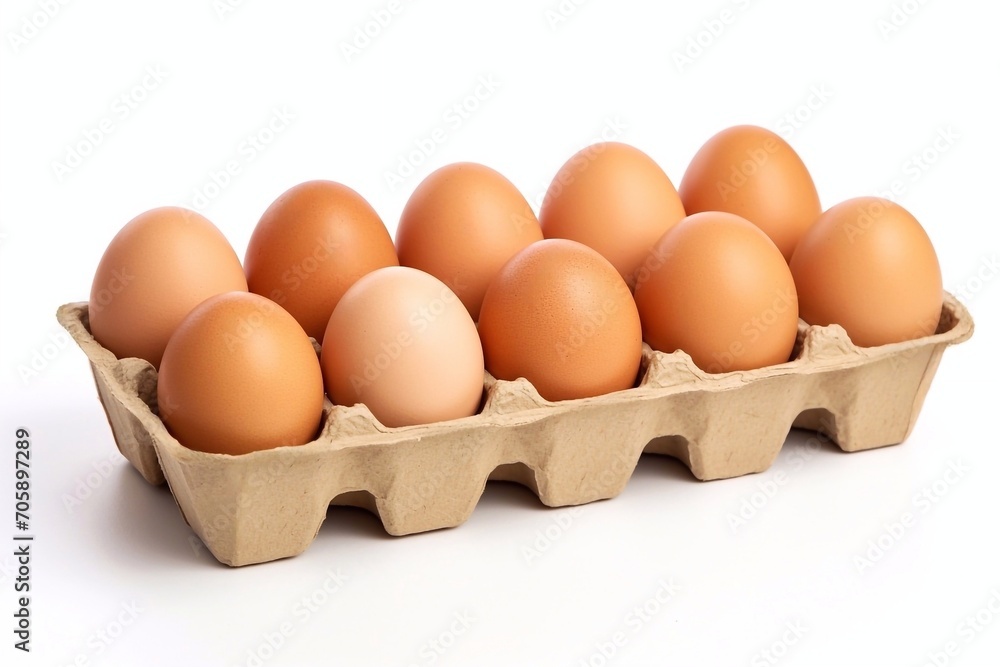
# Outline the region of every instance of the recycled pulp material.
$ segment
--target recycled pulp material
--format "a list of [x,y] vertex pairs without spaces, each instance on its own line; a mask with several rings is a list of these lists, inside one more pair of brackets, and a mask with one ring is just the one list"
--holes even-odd
[[873,348],[856,348],[840,326],[814,327],[802,323],[792,361],[758,370],[711,375],[698,369],[684,352],[666,354],[645,348],[637,387],[598,397],[554,403],[542,399],[526,379],[509,382],[486,377],[484,409],[476,416],[435,424],[398,428],[382,427],[363,404],[349,407],[325,405],[322,433],[312,443],[233,456],[188,450],[172,437],[156,413],[156,370],[142,359],[118,359],[91,337],[86,303],[64,304],[56,315],[87,355],[119,450],[152,485],[167,482],[185,519],[219,561],[235,567],[303,553],[315,537],[331,504],[360,506],[378,514],[388,534],[401,535],[460,525],[471,515],[488,479],[513,480],[532,489],[546,506],[576,505],[616,496],[623,490],[642,452],[670,455],[683,461],[699,480],[719,479],[765,471],[775,459],[791,426],[822,431],[848,452],[901,443],[911,431],[945,347],[967,340],[974,330],[970,314],[953,296],[947,294],[936,334],[921,339]]

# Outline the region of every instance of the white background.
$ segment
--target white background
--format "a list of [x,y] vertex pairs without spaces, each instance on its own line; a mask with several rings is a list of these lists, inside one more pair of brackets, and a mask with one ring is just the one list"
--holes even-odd
[[[890,33],[891,2],[656,2],[591,0],[554,24],[551,2],[403,2],[387,27],[349,60],[343,48],[388,1],[344,3],[246,1],[228,13],[209,0],[163,3],[71,2],[46,19],[35,0],[7,0],[0,11],[0,259],[2,382],[0,541],[13,534],[13,432],[25,425],[33,434],[33,652],[13,650],[13,547],[0,547],[0,660],[6,665],[245,665],[263,645],[264,664],[425,665],[690,665],[923,665],[954,640],[958,655],[937,662],[967,666],[1000,664],[1000,597],[1000,457],[995,426],[999,284],[990,269],[1000,249],[995,192],[998,186],[997,2],[909,2]],[[825,205],[903,184],[900,201],[922,221],[938,249],[947,288],[962,292],[978,326],[974,340],[947,352],[915,432],[903,446],[850,455],[826,448],[803,463],[807,436],[793,433],[771,472],[738,479],[699,484],[677,461],[645,456],[621,497],[575,510],[548,510],[519,486],[490,485],[470,521],[457,529],[403,538],[386,537],[377,519],[357,510],[332,510],[314,545],[301,557],[237,570],[218,565],[186,528],[166,489],[147,486],[116,451],[84,355],[62,336],[53,314],[61,303],[86,299],[97,262],[113,234],[136,213],[162,204],[196,205],[224,231],[241,257],[256,220],[272,199],[296,182],[319,177],[342,181],[368,197],[392,231],[408,194],[431,169],[460,159],[484,162],[504,173],[535,202],[565,158],[610,127],[658,160],[676,184],[700,143],[722,128],[745,121],[781,130],[810,166]],[[385,177],[439,126],[447,139],[394,190]],[[916,521],[873,566],[860,573],[855,559],[908,511]],[[780,470],[788,479],[745,525],[734,530],[729,518]],[[69,173],[53,166],[105,120],[111,132]],[[244,142],[267,126],[276,108],[295,118],[252,158]],[[460,124],[445,119],[452,106],[475,92],[483,77],[498,84]],[[207,201],[195,201],[230,159],[241,171]],[[946,492],[925,511],[913,498],[935,483]],[[318,594],[336,571],[346,579],[335,594]],[[707,45],[687,63],[678,63],[691,39]],[[663,580],[678,587],[666,604],[654,601]],[[292,631],[275,653],[265,645],[283,626]],[[981,611],[992,622],[973,631],[964,619]],[[942,481],[953,463],[968,469],[953,485]],[[620,632],[621,645],[607,661],[599,651]],[[313,595],[324,603],[304,614],[300,600]],[[637,622],[633,609],[647,603],[656,612]],[[725,8],[729,23],[703,33]],[[921,167],[912,160],[925,152],[934,163]],[[781,121],[798,110],[802,122]]]

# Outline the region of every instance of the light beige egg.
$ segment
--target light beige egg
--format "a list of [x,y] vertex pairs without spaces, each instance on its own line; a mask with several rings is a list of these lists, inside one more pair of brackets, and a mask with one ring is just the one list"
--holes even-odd
[[485,378],[482,348],[475,323],[457,295],[441,281],[427,273],[408,267],[387,267],[371,272],[357,281],[342,297],[331,315],[323,338],[321,359],[326,389],[333,403],[349,406],[362,402],[383,425],[394,427],[445,421],[473,415],[479,410]]

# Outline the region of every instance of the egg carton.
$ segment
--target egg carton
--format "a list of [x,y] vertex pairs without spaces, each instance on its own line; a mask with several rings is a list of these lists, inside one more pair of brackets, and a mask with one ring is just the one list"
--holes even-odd
[[233,567],[300,555],[315,538],[331,504],[362,507],[377,514],[390,535],[403,535],[460,525],[472,514],[488,480],[514,481],[528,487],[549,507],[577,505],[615,497],[623,490],[643,452],[677,457],[700,480],[724,479],[764,471],[772,464],[792,426],[822,432],[846,451],[860,451],[900,443],[910,434],[945,347],[967,340],[974,333],[971,315],[953,296],[946,295],[937,332],[924,338],[872,348],[856,348],[840,326],[800,326],[791,361],[759,370],[709,374],[696,367],[685,352],[659,353],[645,346],[636,387],[592,398],[554,402],[544,400],[527,380],[501,381],[486,375],[483,407],[477,415],[442,423],[396,428],[383,427],[363,404],[347,407],[325,403],[321,433],[314,442],[235,456],[187,450],[169,433],[157,413],[155,368],[136,358],[118,359],[90,335],[87,303],[66,304],[56,316],[87,355],[119,450],[151,485],[167,482],[184,518],[218,560]]

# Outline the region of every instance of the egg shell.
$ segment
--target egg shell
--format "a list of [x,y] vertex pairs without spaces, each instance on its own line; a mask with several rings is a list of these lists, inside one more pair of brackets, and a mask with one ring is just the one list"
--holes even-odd
[[648,258],[650,249],[663,233],[685,216],[684,208],[671,180],[653,159],[635,147],[617,142],[605,142],[590,146],[578,152],[567,161],[555,176],[544,198],[539,217],[545,239],[559,238],[577,241],[597,251],[617,269],[630,288],[634,285],[636,272]]
[[231,292],[212,297],[195,308],[178,327],[167,346],[157,380],[157,403],[160,415],[170,432],[185,446],[198,451],[236,455],[271,448],[304,444],[315,438],[320,424],[324,399],[321,370],[315,349],[298,322],[278,305],[262,296],[244,292]]
[[630,388],[635,383],[641,357],[642,341],[639,317],[629,289],[614,267],[600,254],[583,244],[563,239],[551,239],[532,244],[508,261],[493,280],[484,299],[479,326],[487,368],[494,377],[505,380],[525,378],[532,383],[542,397],[554,401],[595,396]]
[[763,230],[778,247],[787,261],[791,256],[800,237],[821,214],[819,197],[813,180],[801,158],[786,141],[770,130],[750,125],[730,127],[716,134],[702,146],[692,160],[681,181],[679,193],[687,214],[711,211],[728,212],[745,218]]
[[689,354],[697,367],[712,373],[755,369],[788,361],[795,343],[798,321],[798,301],[792,274],[779,250],[760,229],[744,219],[728,213],[709,212],[690,215],[661,238],[653,252],[657,262],[636,288],[635,299],[642,322],[644,339],[655,349],[666,352],[681,350]]
[[455,163],[438,169],[421,182],[406,203],[396,233],[396,247],[401,265],[420,269],[440,279],[458,295],[474,319],[478,320],[482,298],[492,278],[507,260],[528,245],[543,238],[537,218],[525,198],[509,180],[491,168],[475,163]]
[[399,265],[392,240],[380,217],[362,196],[347,186],[331,181],[316,180],[302,183],[291,188],[276,199],[263,214],[250,239],[245,258],[245,270],[250,291],[271,298],[292,314],[310,336],[320,341],[330,316],[339,299],[357,279],[378,268]]
[[393,427],[445,421],[473,415],[479,410],[484,388],[484,368],[482,347],[472,318],[455,293],[441,281],[427,273],[408,267],[390,267],[376,270],[360,279],[344,295],[331,315],[323,338],[321,359],[326,389],[334,404],[350,406],[362,402],[383,425]]
[[942,306],[943,290],[940,266],[930,238],[915,217],[899,204],[877,197],[859,197],[830,207],[803,237],[790,264],[800,296],[801,316],[807,323],[820,325],[840,324],[856,345],[867,347],[899,342],[931,335],[937,328]]
[[138,357],[158,367],[170,336],[186,315],[196,306],[211,296],[230,291],[247,291],[247,282],[238,257],[222,233],[201,214],[179,207],[159,207],[138,215],[123,227],[111,241],[100,261],[92,285],[90,300],[90,322],[95,338],[119,357]]

